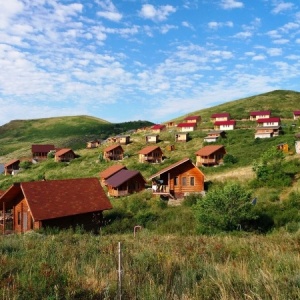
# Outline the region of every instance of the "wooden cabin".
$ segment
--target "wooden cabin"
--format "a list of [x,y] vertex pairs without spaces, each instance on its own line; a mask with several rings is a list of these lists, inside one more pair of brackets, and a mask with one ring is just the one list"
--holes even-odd
[[144,163],[146,162],[151,163],[161,163],[162,161],[163,153],[160,147],[158,146],[147,146],[138,152],[139,156],[139,162]]
[[153,194],[164,198],[181,199],[185,196],[191,193],[200,193],[204,191],[204,175],[192,162],[189,158],[185,158],[171,165],[152,175],[148,180],[152,180],[152,190]]
[[[6,212],[10,211],[13,215],[12,230],[16,233],[23,233],[31,230],[35,230],[48,227],[53,228],[74,228],[80,226],[87,230],[92,230],[97,232],[100,228],[102,220],[102,211],[113,208],[97,178],[80,178],[78,179],[50,180],[15,183],[3,194],[0,197],[0,210],[2,210],[2,215],[6,216]],[[4,217],[2,228],[2,232],[6,234],[6,221]]]
[[64,148],[57,151],[56,151],[54,159],[57,162],[69,162],[77,157],[76,156],[76,155],[72,149],[68,148]]
[[176,122],[172,121],[170,121],[166,123],[166,127],[169,128],[176,127],[177,126]]
[[126,196],[133,193],[139,192],[145,189],[145,184],[146,182],[144,178],[139,171],[132,170],[122,169],[107,179],[106,180],[106,185],[108,189],[108,195],[114,197]]
[[159,135],[155,134],[151,135],[146,135],[145,139],[146,143],[158,143],[159,141]]
[[175,142],[186,142],[190,140],[189,133],[190,132],[178,132],[180,133],[176,133],[175,136]]
[[177,126],[178,130],[182,132],[189,132],[194,131],[196,127],[196,123],[179,123]]
[[121,145],[112,145],[104,149],[103,158],[108,161],[115,160],[122,160],[124,155],[124,151]]
[[20,160],[18,159],[14,159],[12,160],[11,160],[7,163],[4,165],[4,174],[7,175],[15,175],[15,173],[19,171],[20,167],[19,168]]
[[123,165],[119,164],[115,165],[113,165],[101,172],[100,171],[99,177],[100,175],[100,181],[102,185],[106,185],[106,180],[121,170],[125,169],[126,171],[127,169],[127,167]]
[[259,119],[271,118],[269,117],[271,117],[271,111],[267,110],[265,111],[256,111],[250,112],[250,120],[255,121]]
[[48,153],[55,150],[55,146],[51,144],[44,144],[38,145],[40,144],[34,144],[36,145],[32,145],[31,149],[32,155],[32,159],[36,161],[44,160],[47,159]]
[[159,133],[166,130],[166,125],[162,124],[156,124],[151,127],[151,131],[154,133]]
[[226,132],[222,130],[213,130],[209,132],[208,132],[207,136],[204,138],[204,142],[211,143],[211,142],[215,142],[220,138],[226,138]]
[[91,140],[93,141],[88,141],[86,144],[86,148],[89,149],[97,148],[100,146],[101,142],[98,140]]
[[260,126],[262,127],[257,127],[256,130],[255,134],[255,138],[270,138],[278,136],[281,134],[281,126]]
[[225,112],[223,113],[216,113],[211,115],[211,120],[212,122],[223,121],[229,121],[230,119],[230,114]]
[[225,147],[222,145],[207,145],[196,152],[196,166],[213,166],[221,164],[223,161],[224,155],[226,154]]
[[217,130],[222,130],[220,131],[229,130],[234,130],[236,125],[236,121],[234,120],[230,120],[226,121],[218,121],[214,122],[214,129]]
[[130,143],[130,135],[122,135],[117,137],[117,141],[119,144],[126,145]]
[[184,121],[187,123],[192,123],[199,124],[201,120],[201,117],[199,116],[188,116],[184,118]]

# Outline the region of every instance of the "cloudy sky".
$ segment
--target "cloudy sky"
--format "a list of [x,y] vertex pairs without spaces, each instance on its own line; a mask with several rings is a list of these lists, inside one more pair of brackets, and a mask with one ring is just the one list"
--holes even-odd
[[158,123],[204,108],[245,97],[278,89],[300,90],[300,2],[293,0],[148,0],[0,0],[0,125],[15,119],[30,119],[46,117],[78,115],[88,115],[102,118],[111,122],[120,122],[138,120],[147,120]]

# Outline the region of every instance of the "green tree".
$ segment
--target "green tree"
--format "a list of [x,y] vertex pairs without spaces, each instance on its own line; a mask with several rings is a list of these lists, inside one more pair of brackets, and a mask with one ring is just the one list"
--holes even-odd
[[195,216],[198,222],[198,233],[207,234],[223,231],[232,231],[241,229],[245,230],[250,221],[256,220],[256,216],[253,210],[253,205],[251,199],[251,193],[239,184],[237,183],[228,183],[223,187],[217,187],[207,193],[207,195],[198,201],[194,208]]

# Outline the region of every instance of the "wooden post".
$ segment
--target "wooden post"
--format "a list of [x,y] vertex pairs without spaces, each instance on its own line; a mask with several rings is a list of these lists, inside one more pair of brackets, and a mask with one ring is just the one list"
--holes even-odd
[[121,260],[121,242],[118,242],[118,287],[119,299],[121,300],[122,298],[122,277]]
[[3,236],[5,233],[5,224],[6,226],[5,222],[6,224],[5,213],[5,202],[3,202]]

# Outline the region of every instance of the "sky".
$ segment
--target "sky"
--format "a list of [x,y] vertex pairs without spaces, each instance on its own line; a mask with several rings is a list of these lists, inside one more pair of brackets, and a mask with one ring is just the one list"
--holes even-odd
[[299,91],[300,67],[300,2],[279,0],[148,0],[0,0],[0,126],[15,119],[32,119],[63,116],[86,115],[101,118],[114,123],[142,120],[160,123],[226,102],[279,89]]

